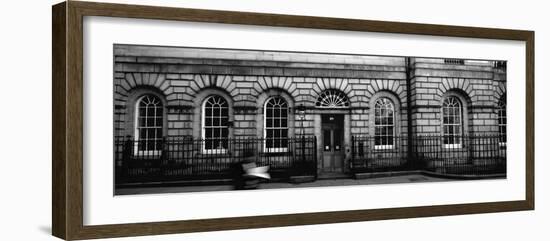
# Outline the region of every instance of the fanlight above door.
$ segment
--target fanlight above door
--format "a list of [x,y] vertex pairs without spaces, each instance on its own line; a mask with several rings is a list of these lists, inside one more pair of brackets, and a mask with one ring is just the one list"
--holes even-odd
[[317,107],[334,108],[338,108],[349,107],[350,104],[348,99],[345,94],[341,91],[337,90],[325,90],[327,91],[322,92],[317,99],[316,105]]

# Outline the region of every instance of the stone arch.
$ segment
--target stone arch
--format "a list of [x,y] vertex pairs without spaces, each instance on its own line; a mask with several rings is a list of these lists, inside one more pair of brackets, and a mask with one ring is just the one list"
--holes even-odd
[[464,95],[468,97],[469,101],[474,98],[474,91],[469,79],[459,78],[443,78],[441,82],[440,82],[437,90],[437,94],[442,100],[443,95],[451,90],[460,90]]
[[468,93],[461,89],[453,88],[442,94],[442,98],[439,100],[441,104],[443,101],[444,97],[450,96],[454,96],[458,98],[466,107],[470,108],[472,104],[472,100]]
[[294,105],[295,101],[291,94],[286,91],[285,89],[277,88],[272,88],[264,91],[260,93],[256,99],[256,106],[260,107],[264,105],[266,100],[271,97],[276,96],[280,96],[286,100],[289,105],[290,108],[294,108]]
[[321,78],[316,78],[316,84],[313,85],[313,90],[315,94],[315,96],[318,96],[325,91],[330,89],[334,90],[338,90],[342,92],[350,99],[354,96],[351,85],[349,83],[349,79],[345,78],[323,78],[319,77]]
[[223,90],[228,93],[233,97],[237,95],[236,87],[232,80],[232,76],[226,75],[204,74],[197,74],[192,77],[196,86],[192,86],[193,93],[189,94],[195,95],[204,89],[213,88],[217,88]]
[[164,99],[168,96],[173,93],[173,89],[168,81],[165,74],[151,73],[126,73],[123,78],[118,79],[118,85],[115,91],[115,98],[123,102],[127,101],[131,91],[137,88],[146,87],[151,87],[156,89],[161,92]]
[[374,95],[378,93],[378,92],[385,91],[389,92],[395,95],[400,101],[404,103],[405,102],[406,94],[405,89],[401,86],[400,81],[396,80],[386,80],[378,79],[376,80],[372,80],[371,83],[371,87],[367,88],[366,95],[368,99],[371,99]]
[[256,82],[254,83],[253,87],[260,96],[263,93],[274,89],[278,89],[285,90],[292,98],[294,102],[299,95],[299,91],[297,91],[296,85],[293,80],[293,77],[277,76],[259,76]]

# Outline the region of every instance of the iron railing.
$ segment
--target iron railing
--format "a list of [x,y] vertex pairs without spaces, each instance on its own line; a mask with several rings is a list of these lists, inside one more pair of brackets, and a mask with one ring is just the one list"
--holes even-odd
[[274,139],[250,138],[232,138],[200,140],[182,137],[176,138],[167,138],[155,141],[137,141],[130,139],[115,139],[116,184],[160,182],[227,178],[231,177],[243,162],[255,162],[257,166],[269,166],[271,175],[278,177],[284,177],[292,175],[316,175],[317,162],[316,157],[316,136],[303,136],[294,138]]
[[[115,139],[115,173],[117,186],[122,184],[198,180],[210,180],[222,178],[231,178],[241,163],[254,162],[259,166],[269,166],[271,175],[277,178],[285,178],[295,175],[317,175],[317,148],[315,136],[302,136],[294,138],[273,139],[251,138],[239,138],[198,140],[184,137],[142,141],[135,141],[131,139]],[[362,173],[404,171],[415,170],[447,175],[467,176],[506,175],[506,144],[502,142],[502,135],[475,134],[452,139],[437,135],[401,136],[387,137],[383,140],[370,136],[352,136],[350,168],[352,173]]]
[[[375,137],[365,136],[352,136],[352,159],[350,163],[352,172],[378,172],[391,171],[422,170],[440,174],[466,176],[501,175],[506,175],[506,144],[502,142],[501,135],[491,134],[476,134],[472,135],[450,138],[439,135],[422,135],[410,137],[404,136],[393,137],[390,145],[380,145]],[[408,141],[412,142],[409,149]]]
[[354,172],[375,172],[398,171],[408,170],[417,168],[413,165],[417,162],[408,162],[408,136],[403,136],[385,137],[384,141],[381,141],[377,138],[370,136],[352,136],[352,160],[350,163],[351,167],[350,169]]

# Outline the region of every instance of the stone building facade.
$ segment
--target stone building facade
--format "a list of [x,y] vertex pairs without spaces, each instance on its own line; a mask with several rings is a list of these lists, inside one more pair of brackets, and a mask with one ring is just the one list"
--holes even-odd
[[[114,45],[114,118],[115,138],[151,139],[186,137],[192,139],[255,138],[266,139],[295,138],[303,135],[316,137],[318,173],[345,173],[349,171],[354,137],[361,136],[373,137],[373,146],[382,150],[394,148],[397,139],[413,135],[440,135],[446,138],[443,144],[450,149],[461,144],[460,136],[488,133],[505,134],[505,109],[506,75],[505,62],[424,58],[263,51]],[[203,151],[221,155],[227,144],[209,144],[203,146]],[[283,151],[285,143],[266,143],[265,152]]]

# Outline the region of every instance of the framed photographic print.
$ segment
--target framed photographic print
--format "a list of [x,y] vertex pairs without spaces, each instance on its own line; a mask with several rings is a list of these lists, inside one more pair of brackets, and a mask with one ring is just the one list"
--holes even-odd
[[237,12],[70,1],[53,6],[53,230],[53,235],[68,240],[360,221],[524,210],[534,210],[534,32],[530,31]]

